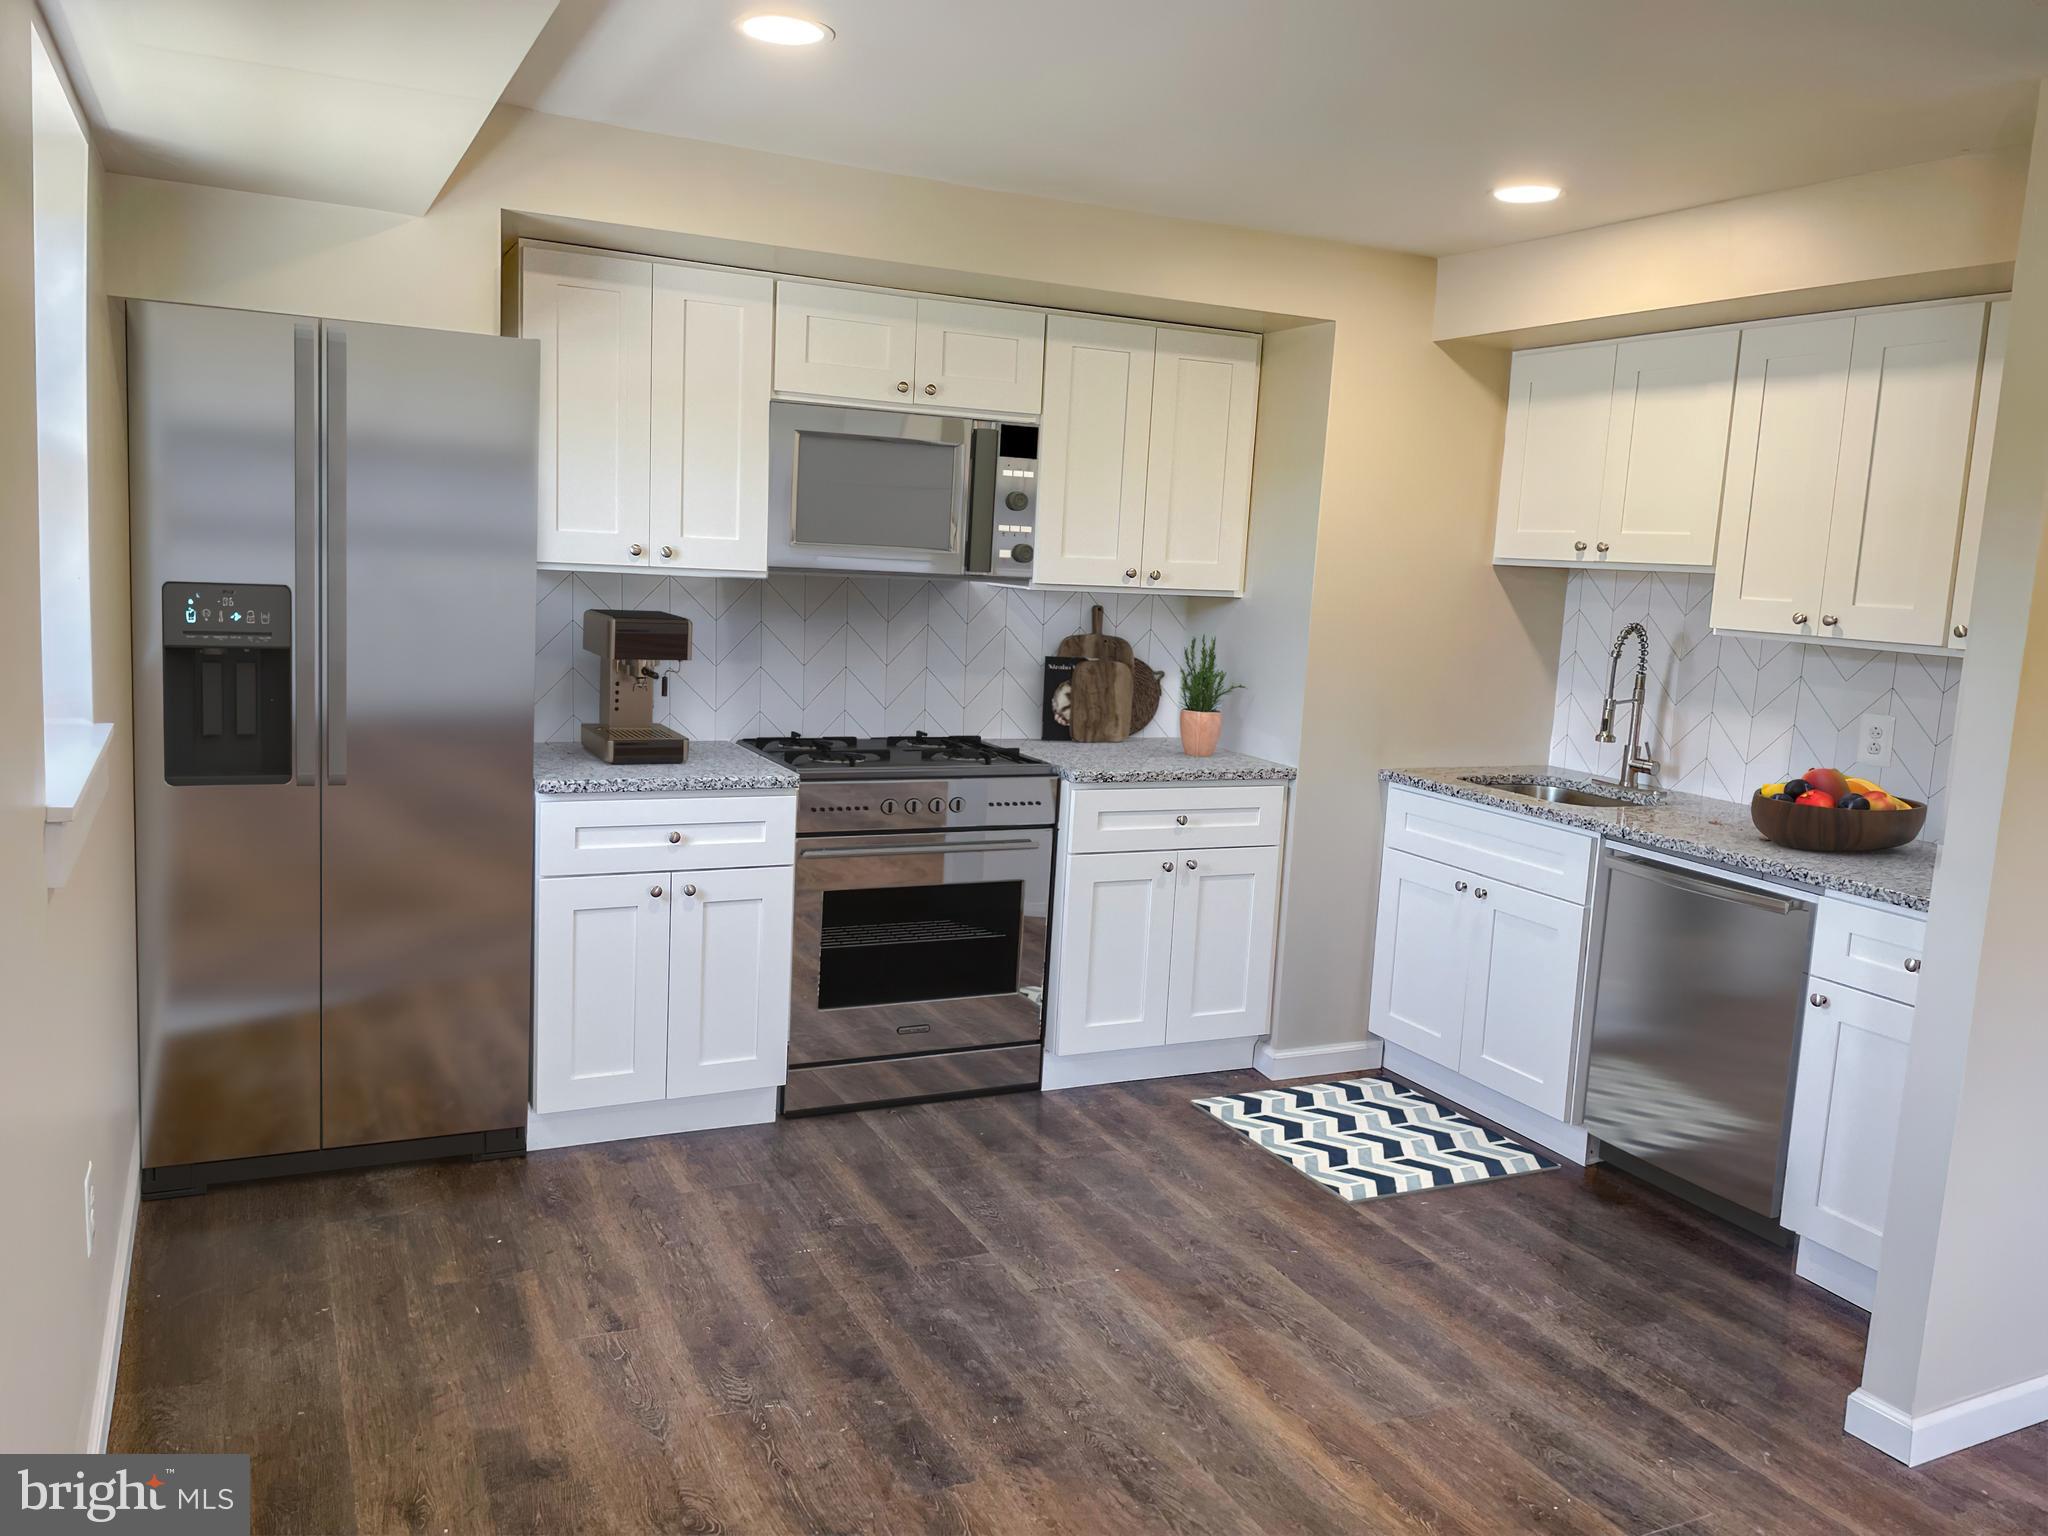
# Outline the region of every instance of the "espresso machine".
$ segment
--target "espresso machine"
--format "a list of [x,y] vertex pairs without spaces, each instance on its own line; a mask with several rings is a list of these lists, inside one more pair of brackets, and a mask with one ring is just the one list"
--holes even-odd
[[658,664],[686,661],[691,657],[691,620],[661,611],[592,609],[585,611],[582,642],[585,649],[600,657],[599,722],[581,726],[582,745],[595,757],[612,764],[683,762],[687,759],[688,739],[669,727],[653,722],[655,693],[666,696],[668,672]]

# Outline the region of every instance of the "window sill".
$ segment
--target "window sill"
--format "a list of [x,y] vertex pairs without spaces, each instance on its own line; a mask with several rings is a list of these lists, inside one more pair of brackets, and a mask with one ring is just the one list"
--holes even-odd
[[53,891],[65,884],[78,861],[96,811],[105,797],[110,774],[109,751],[113,725],[77,720],[46,720],[44,727],[44,794],[45,808],[44,851],[47,888]]

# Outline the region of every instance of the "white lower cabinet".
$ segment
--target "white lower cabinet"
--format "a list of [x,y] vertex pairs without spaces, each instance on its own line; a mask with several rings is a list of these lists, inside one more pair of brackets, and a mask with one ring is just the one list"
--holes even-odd
[[1559,899],[1497,883],[1476,887],[1468,910],[1471,938],[1464,957],[1467,976],[1463,1034],[1458,1069],[1465,1075],[1557,1120],[1568,1116],[1578,1014],[1580,972],[1587,927],[1587,909]]
[[[544,1115],[772,1088],[785,1081],[793,936],[793,842],[785,795],[619,802],[549,800],[540,809],[535,908],[535,994],[532,1107]],[[677,860],[685,825],[770,826],[758,856],[781,861],[769,864],[650,869],[592,874],[565,873],[582,866],[583,845],[608,842],[620,821],[651,817],[670,827],[663,841],[637,856],[647,862]]]
[[[1280,877],[1281,787],[1252,786],[1261,806],[1254,846],[1174,847],[1210,790],[1109,788],[1071,792],[1063,811],[1048,1043],[1055,1057],[1252,1038],[1268,1032]],[[1114,842],[1125,837],[1161,845],[1127,851],[1073,852],[1100,837]],[[1151,816],[1146,803],[1157,800],[1160,816]]]
[[1804,1017],[1788,1150],[1782,1221],[1789,1229],[1873,1270],[1878,1266],[1900,1115],[1907,1083],[1907,1064],[1914,1010],[1905,1004],[1816,979]]

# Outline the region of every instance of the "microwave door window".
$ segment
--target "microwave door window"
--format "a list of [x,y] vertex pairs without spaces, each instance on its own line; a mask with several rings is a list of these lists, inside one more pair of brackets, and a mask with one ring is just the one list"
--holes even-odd
[[960,456],[957,446],[898,438],[884,438],[806,431],[798,439],[793,492],[793,542],[799,544],[903,550],[946,556],[957,548],[955,478]]

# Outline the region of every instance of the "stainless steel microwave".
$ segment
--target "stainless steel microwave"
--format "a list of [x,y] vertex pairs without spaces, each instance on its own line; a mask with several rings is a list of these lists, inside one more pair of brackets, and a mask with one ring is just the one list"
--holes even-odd
[[1035,543],[1037,427],[871,409],[777,401],[771,407],[770,519],[768,561],[769,567],[1016,580],[1029,579]]

